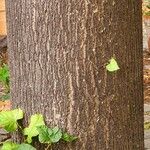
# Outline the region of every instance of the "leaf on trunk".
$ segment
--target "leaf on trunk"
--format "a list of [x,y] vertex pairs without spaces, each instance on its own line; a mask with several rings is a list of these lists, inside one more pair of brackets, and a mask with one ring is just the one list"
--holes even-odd
[[110,72],[112,72],[116,71],[120,69],[118,65],[116,60],[113,58],[112,57],[109,61],[109,63],[110,64],[106,65],[106,69]]

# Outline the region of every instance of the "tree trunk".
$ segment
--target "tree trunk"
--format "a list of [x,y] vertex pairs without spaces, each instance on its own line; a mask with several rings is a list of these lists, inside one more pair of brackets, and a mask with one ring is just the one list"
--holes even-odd
[[[143,129],[143,115],[142,58],[142,20],[141,1],[133,0],[123,0],[119,1],[101,0],[41,0],[7,0],[8,43],[11,75],[11,93],[14,108],[19,107],[25,110],[25,126],[30,115],[38,112],[43,114],[48,125],[52,126],[57,125],[67,131],[79,137],[78,141],[72,144],[66,144],[54,148],[54,150],[144,150]],[[111,57],[115,57],[121,69],[112,73],[108,72],[105,67]],[[15,136],[16,140],[20,141],[19,137]]]

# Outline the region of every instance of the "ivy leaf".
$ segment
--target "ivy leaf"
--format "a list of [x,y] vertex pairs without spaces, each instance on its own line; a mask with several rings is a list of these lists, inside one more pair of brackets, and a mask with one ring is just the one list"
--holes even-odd
[[41,114],[34,114],[36,115],[32,115],[30,121],[30,123],[28,127],[24,129],[24,135],[27,135],[27,142],[30,143],[32,142],[32,137],[34,137],[38,135],[39,133],[37,129],[38,126],[45,125],[43,117]]
[[3,143],[2,149],[0,150],[36,150],[36,148],[35,148],[31,145],[23,143],[22,144],[18,144],[8,141],[10,142],[7,142]]
[[110,64],[106,65],[106,69],[110,72],[112,72],[116,71],[120,69],[118,65],[116,60],[113,58],[112,57],[109,61],[109,63]]
[[39,141],[42,143],[49,143],[50,144],[51,143],[50,136],[51,134],[52,136],[53,131],[51,129],[44,125],[45,126],[41,126],[37,127],[37,129],[39,133]]
[[15,150],[36,150],[36,148],[35,148],[31,145],[23,143],[20,145],[19,145],[18,149]]
[[67,133],[63,133],[62,139],[67,142],[71,142],[77,140],[77,137],[69,134]]
[[1,150],[18,150],[19,144],[18,144],[11,142],[4,142]]
[[51,142],[53,143],[57,143],[62,137],[62,133],[61,129],[57,128],[59,127],[54,127],[52,130],[53,133],[50,135]]
[[8,141],[10,142],[4,142],[1,150],[18,150],[19,146],[20,145],[15,143]]
[[11,132],[16,130],[18,126],[17,124],[17,120],[19,120],[23,118],[23,111],[20,109],[13,109],[15,110],[5,111],[0,112],[0,126],[4,128],[6,131]]
[[0,68],[0,81],[6,81],[7,79],[8,77],[9,79],[9,69],[7,65],[2,65],[4,66]]
[[57,127],[51,128],[53,129],[46,127],[48,126],[41,126],[37,128],[39,132],[39,141],[42,143],[50,143],[48,144],[53,143],[57,143],[62,137],[62,133],[61,129],[60,129]]
[[145,122],[144,124],[144,128],[145,130],[149,130],[150,128],[150,122]]
[[0,82],[2,82],[5,86],[9,84],[9,70],[8,65],[4,64],[1,68],[0,66]]

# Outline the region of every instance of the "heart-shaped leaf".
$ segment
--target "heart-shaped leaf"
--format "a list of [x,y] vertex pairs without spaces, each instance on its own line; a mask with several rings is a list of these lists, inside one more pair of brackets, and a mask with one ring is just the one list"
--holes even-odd
[[15,143],[8,141],[10,142],[4,142],[2,147],[1,150],[18,150],[19,146],[20,145]]
[[67,142],[71,142],[77,140],[77,137],[69,134],[67,133],[63,133],[62,139]]
[[106,69],[110,72],[112,72],[116,71],[120,69],[118,65],[116,60],[113,58],[112,57],[109,61],[109,63],[110,64],[106,65]]
[[30,121],[30,123],[28,127],[24,129],[24,135],[27,135],[27,142],[30,143],[32,142],[32,137],[34,137],[38,135],[39,133],[37,129],[38,125],[39,126],[45,125],[43,117],[41,114],[34,114],[36,115],[32,115]]
[[36,148],[35,148],[31,145],[25,143],[21,143],[23,144],[19,145],[18,149],[15,150],[36,150]]
[[16,130],[18,126],[17,124],[17,120],[19,120],[23,118],[23,111],[20,109],[13,109],[15,110],[5,111],[0,112],[0,126],[4,128],[6,131],[11,132]]
[[46,127],[48,126],[41,126],[37,128],[39,132],[39,141],[42,143],[50,143],[48,144],[53,143],[57,143],[62,137],[62,133],[61,129],[60,129],[57,127],[51,128],[53,129]]
[[37,127],[37,129],[39,133],[39,141],[42,143],[49,143],[50,145],[51,142],[50,135],[52,135],[53,131],[51,129],[44,125],[45,126],[41,126]]
[[14,143],[9,141],[10,142],[7,142],[3,143],[2,149],[0,150],[36,150],[36,148],[35,148],[31,145],[25,143],[19,144]]
[[53,133],[50,135],[51,142],[53,143],[57,143],[62,137],[62,133],[61,129],[57,128],[59,127],[54,127],[52,130]]

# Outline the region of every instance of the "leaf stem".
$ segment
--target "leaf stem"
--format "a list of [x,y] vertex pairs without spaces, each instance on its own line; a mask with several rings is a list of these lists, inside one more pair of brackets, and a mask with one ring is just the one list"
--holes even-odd
[[[19,125],[17,121],[17,124],[23,135],[23,129],[22,126]],[[23,137],[23,139],[26,144],[26,140],[24,136]]]
[[[44,149],[47,150],[48,150],[51,145],[52,144],[48,144],[48,146]],[[51,149],[52,150],[52,146]]]
[[17,124],[20,130],[23,131],[22,127],[18,124],[18,121]]

